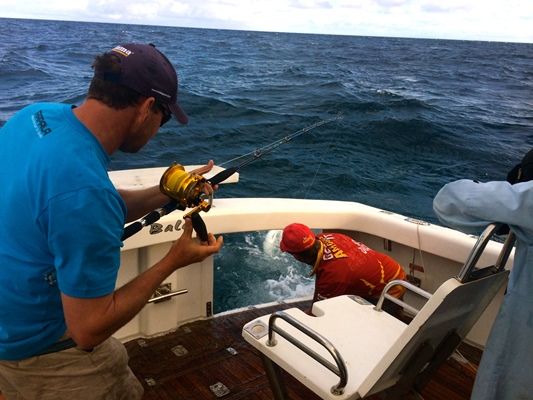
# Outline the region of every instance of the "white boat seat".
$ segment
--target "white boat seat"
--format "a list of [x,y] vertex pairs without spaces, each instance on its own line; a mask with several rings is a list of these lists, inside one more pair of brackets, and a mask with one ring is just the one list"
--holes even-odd
[[[263,316],[246,324],[242,332],[243,338],[262,354],[266,371],[276,400],[286,399],[286,391],[280,379],[278,368],[282,368],[323,399],[339,400],[358,399],[386,390],[389,396],[399,398],[416,384],[422,385],[433,371],[448,357],[467,334],[494,296],[507,281],[508,272],[503,268],[514,242],[514,237],[509,237],[495,266],[475,270],[475,264],[492,235],[497,229],[497,225],[490,225],[478,241],[459,276],[448,279],[432,295],[406,282],[395,281],[386,286],[377,307],[356,296],[341,296],[313,303],[312,316],[295,308]],[[382,301],[389,300],[404,303],[386,294],[387,290],[397,283],[429,299],[408,324],[381,310]]]

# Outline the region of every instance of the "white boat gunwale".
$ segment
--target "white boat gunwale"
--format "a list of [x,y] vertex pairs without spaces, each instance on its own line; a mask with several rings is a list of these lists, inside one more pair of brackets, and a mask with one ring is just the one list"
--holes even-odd
[[[413,273],[421,280],[422,289],[432,292],[446,279],[457,274],[476,241],[476,237],[441,226],[421,221],[385,210],[352,201],[276,198],[216,198],[216,192],[211,211],[201,214],[209,231],[217,235],[258,231],[279,230],[289,223],[297,221],[306,224],[315,229],[341,231],[379,251],[387,252],[398,260],[409,274],[408,267],[414,265],[420,268]],[[115,335],[123,340],[142,336],[148,336],[171,330],[190,321],[210,317],[213,303],[213,256],[200,263],[178,270],[167,279],[174,289],[187,288],[187,293],[162,303],[148,305],[131,321]],[[160,228],[155,230],[147,227],[124,242],[122,253],[122,264],[117,285],[122,285],[149,267],[164,255],[173,241],[179,238],[183,212],[176,211],[162,217],[157,223]],[[147,168],[143,169],[110,172],[110,177],[117,187],[141,188],[157,184],[165,168]],[[499,293],[467,338],[476,346],[483,347],[503,294]],[[479,264],[493,264],[501,248],[501,243],[490,242]],[[238,173],[228,181],[238,183]],[[513,254],[510,255],[507,268],[512,265]],[[221,168],[215,167],[211,174],[219,172]]]

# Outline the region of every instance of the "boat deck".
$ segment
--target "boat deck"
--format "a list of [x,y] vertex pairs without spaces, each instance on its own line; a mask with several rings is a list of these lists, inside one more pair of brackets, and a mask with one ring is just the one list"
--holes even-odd
[[[219,398],[226,400],[249,399],[260,400],[273,398],[259,353],[242,338],[241,331],[244,324],[259,316],[279,310],[297,306],[304,310],[309,309],[311,302],[299,302],[297,303],[280,303],[272,307],[260,308],[251,308],[241,312],[221,315],[208,320],[193,322],[182,326],[175,331],[161,336],[134,340],[124,343],[130,355],[130,366],[145,388],[144,400],[211,400]],[[468,362],[460,361],[455,357],[450,358],[437,372],[421,393],[413,393],[406,399],[445,400],[461,400],[470,398],[475,373],[482,351],[462,343],[458,349]],[[319,398],[289,375],[283,373],[290,400],[314,400]],[[380,396],[372,396],[367,399],[378,400]]]

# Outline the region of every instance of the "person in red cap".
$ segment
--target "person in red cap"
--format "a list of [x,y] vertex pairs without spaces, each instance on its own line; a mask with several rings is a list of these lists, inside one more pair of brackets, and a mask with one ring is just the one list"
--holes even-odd
[[[284,228],[279,248],[284,252],[290,253],[297,260],[312,266],[311,275],[316,276],[313,302],[341,295],[357,295],[373,303],[377,301],[385,285],[392,280],[404,280],[406,275],[400,264],[387,255],[377,252],[347,236],[339,233],[323,233],[315,235],[309,227],[300,223],[292,223]],[[406,290],[400,286],[395,286],[388,293],[400,299]],[[394,303],[385,302],[384,309],[392,313],[398,312],[398,308]]]
[[[193,238],[191,221],[185,222],[182,234],[163,258],[122,287],[115,288],[125,223],[137,219],[170,201],[156,186],[141,190],[117,190],[109,179],[107,171],[111,155],[118,151],[133,153],[142,148],[173,115],[179,123],[186,124],[189,120],[177,102],[178,81],[176,71],[168,58],[153,45],[130,43],[117,46],[95,58],[93,65],[94,72],[85,101],[77,107],[61,103],[37,103],[25,107],[8,120],[0,130],[0,185],[3,191],[0,200],[0,390],[7,399],[121,399],[140,400],[144,389],[128,366],[126,348],[112,335],[134,317],[146,304],[158,286],[175,270],[200,261],[220,250],[223,240],[210,234],[206,243]],[[213,168],[212,161],[194,172],[202,174]]]

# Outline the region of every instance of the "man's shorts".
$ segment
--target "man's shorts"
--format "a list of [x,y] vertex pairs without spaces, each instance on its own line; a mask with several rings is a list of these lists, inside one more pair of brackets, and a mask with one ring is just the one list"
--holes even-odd
[[143,390],[142,386],[128,366],[128,355],[125,348],[121,342],[114,338],[110,338],[89,352],[75,348],[33,357],[19,361],[0,361],[0,392],[9,400],[138,400],[142,398]]

